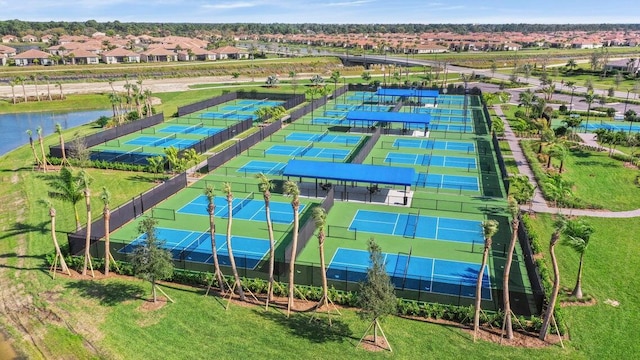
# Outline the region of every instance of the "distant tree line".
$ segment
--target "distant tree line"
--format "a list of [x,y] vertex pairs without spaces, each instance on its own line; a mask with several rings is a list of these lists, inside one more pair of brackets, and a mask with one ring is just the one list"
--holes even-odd
[[73,22],[57,21],[43,22],[23,21],[17,20],[0,21],[0,34],[22,35],[34,32],[50,32],[55,34],[90,35],[96,31],[105,33],[109,35],[118,34],[131,34],[135,35],[148,34],[155,36],[165,36],[169,35],[192,36],[203,32],[222,33],[279,34],[298,34],[310,32],[330,34],[369,33],[413,33],[436,32],[451,32],[461,34],[479,32],[509,32],[514,31],[526,33],[537,32],[576,31],[627,31],[640,30],[640,24],[484,24],[326,24],[304,23],[296,24],[274,23],[165,23],[132,23],[116,21],[100,22],[93,20],[82,22]]

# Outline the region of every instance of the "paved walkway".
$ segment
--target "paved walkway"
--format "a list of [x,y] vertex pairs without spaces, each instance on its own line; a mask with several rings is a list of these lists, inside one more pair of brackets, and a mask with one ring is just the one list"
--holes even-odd
[[[520,174],[526,175],[534,186],[534,196],[531,205],[522,205],[521,209],[525,211],[531,210],[535,212],[546,213],[561,213],[567,215],[584,216],[608,218],[625,218],[640,217],[640,209],[625,211],[615,212],[603,210],[569,209],[553,207],[549,206],[545,200],[538,186],[528,162],[519,144],[519,140],[515,135],[510,126],[499,105],[495,105],[493,108],[498,116],[503,120],[505,129],[505,137],[509,145]],[[603,148],[595,140],[592,134],[579,134],[580,136],[587,145]]]

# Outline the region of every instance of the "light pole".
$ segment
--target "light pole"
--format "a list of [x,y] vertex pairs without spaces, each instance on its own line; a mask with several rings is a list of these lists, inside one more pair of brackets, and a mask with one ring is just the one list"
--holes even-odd
[[469,77],[465,74],[463,75],[464,89],[464,108],[463,129],[463,133],[466,133],[466,124],[468,113],[468,83]]
[[626,113],[627,109],[628,102],[630,91],[631,90],[627,90],[627,95],[624,108],[624,113]]
[[570,103],[569,116],[573,110],[573,99],[574,93],[576,86],[574,85],[571,86],[572,91],[571,94]]

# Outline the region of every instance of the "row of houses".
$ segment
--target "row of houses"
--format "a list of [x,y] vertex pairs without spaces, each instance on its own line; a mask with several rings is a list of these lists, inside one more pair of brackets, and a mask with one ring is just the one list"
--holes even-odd
[[161,46],[151,47],[139,52],[120,47],[104,50],[100,47],[95,47],[90,44],[86,46],[71,46],[67,44],[69,48],[59,45],[51,47],[46,51],[32,49],[16,54],[16,49],[0,44],[0,65],[7,65],[12,61],[17,66],[39,65],[74,64],[82,64],[87,65],[103,63],[109,64],[124,63],[157,62],[192,61],[208,61],[232,59],[244,59],[249,58],[249,54],[246,50],[232,46],[226,46],[211,50],[196,47],[184,49],[171,49]]

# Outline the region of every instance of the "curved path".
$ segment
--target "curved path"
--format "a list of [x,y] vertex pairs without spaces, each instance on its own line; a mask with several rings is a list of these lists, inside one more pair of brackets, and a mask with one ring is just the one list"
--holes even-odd
[[[519,145],[519,141],[512,130],[499,105],[492,107],[498,116],[503,120],[505,129],[505,137],[511,150],[520,174],[528,176],[529,180],[535,187],[533,200],[531,205],[524,205],[520,208],[525,211],[531,211],[543,213],[561,213],[567,215],[584,216],[608,218],[625,218],[640,217],[640,209],[616,212],[604,210],[571,209],[552,207],[546,202],[537,184],[530,166]],[[592,145],[591,141],[595,142],[591,137],[588,145]]]

